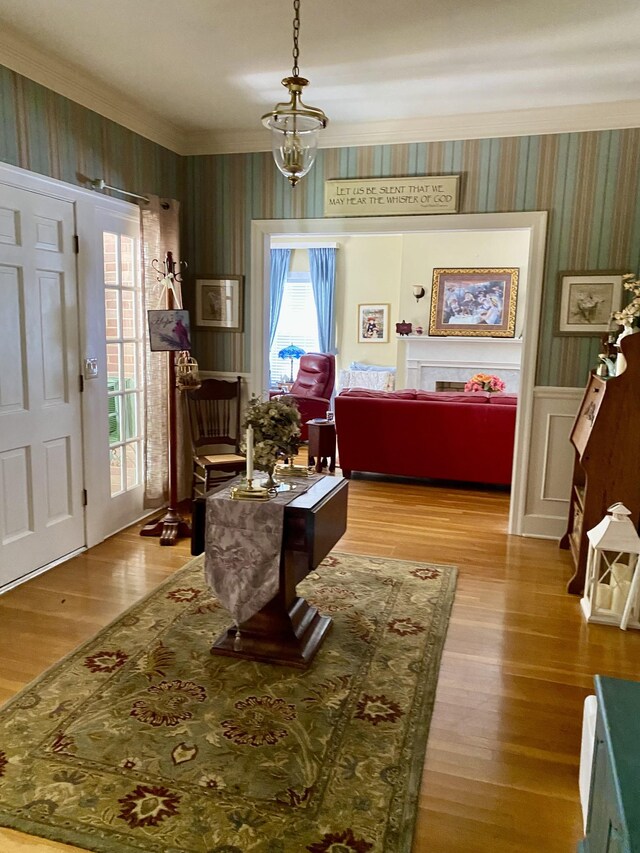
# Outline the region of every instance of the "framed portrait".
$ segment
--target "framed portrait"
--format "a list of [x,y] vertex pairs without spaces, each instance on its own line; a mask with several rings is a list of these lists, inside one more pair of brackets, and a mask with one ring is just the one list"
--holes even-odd
[[201,275],[196,277],[195,287],[196,327],[220,329],[232,331],[242,331],[243,319],[243,276],[211,276]]
[[559,272],[558,300],[556,333],[560,335],[600,335],[607,332],[612,328],[611,314],[621,309],[623,290],[623,272],[617,271],[612,272],[603,271]]
[[389,339],[389,304],[360,304],[358,307],[358,334],[357,339],[359,343],[387,343]]
[[160,310],[148,310],[149,339],[151,351],[191,351],[189,311],[182,309],[158,309]]
[[514,338],[515,327],[519,268],[462,268],[452,269],[434,268],[433,273],[429,334],[435,336],[462,336]]

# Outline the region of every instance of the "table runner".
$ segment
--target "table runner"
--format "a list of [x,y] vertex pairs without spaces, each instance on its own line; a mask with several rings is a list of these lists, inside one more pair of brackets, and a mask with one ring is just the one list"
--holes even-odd
[[287,482],[296,485],[296,490],[281,492],[266,502],[239,501],[230,499],[231,488],[240,481],[235,479],[226,488],[207,496],[205,548],[205,578],[223,606],[229,611],[237,626],[251,618],[276,595],[279,587],[279,571],[282,542],[284,509],[287,504],[309,489],[323,475],[311,475],[307,477],[287,477]]

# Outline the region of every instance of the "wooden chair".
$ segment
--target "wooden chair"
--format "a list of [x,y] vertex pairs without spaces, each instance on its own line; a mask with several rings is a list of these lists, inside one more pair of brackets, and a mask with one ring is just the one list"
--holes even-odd
[[193,456],[192,498],[205,495],[215,485],[234,476],[245,468],[246,458],[239,453],[240,436],[241,376],[235,381],[205,379],[200,388],[185,393],[191,437]]

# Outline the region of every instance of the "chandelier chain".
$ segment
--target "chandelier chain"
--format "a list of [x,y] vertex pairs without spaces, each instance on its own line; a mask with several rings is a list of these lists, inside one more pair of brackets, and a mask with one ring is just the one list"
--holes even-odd
[[293,0],[293,64],[291,76],[280,81],[289,93],[289,101],[277,103],[273,110],[262,116],[262,124],[272,131],[272,146],[274,159],[277,167],[288,179],[293,188],[310,170],[315,160],[318,142],[318,132],[326,127],[328,119],[321,109],[305,104],[301,98],[302,91],[310,81],[300,76],[299,61],[300,10],[301,0]]
[[299,56],[299,52],[298,41],[300,29],[300,0],[293,0],[294,13],[293,28],[293,61],[292,76],[299,76],[299,68],[298,64]]

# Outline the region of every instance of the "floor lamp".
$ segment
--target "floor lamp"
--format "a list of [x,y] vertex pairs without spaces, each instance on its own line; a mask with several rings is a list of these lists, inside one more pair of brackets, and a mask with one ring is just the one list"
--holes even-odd
[[[177,421],[175,352],[189,348],[185,345],[188,341],[180,338],[187,332],[183,324],[179,329],[177,322],[169,334],[160,330],[157,336],[162,340],[157,349],[168,349],[168,450],[169,472],[169,504],[163,516],[143,527],[140,532],[140,536],[160,536],[160,545],[174,545],[179,538],[187,538],[191,536],[191,525],[181,517],[178,511]],[[180,272],[176,273],[176,264],[169,250],[164,261],[164,271],[160,270],[157,260],[153,260],[153,267],[158,274],[158,280],[168,282],[168,292],[167,311],[173,311],[177,308],[173,284],[181,281]],[[161,329],[168,328],[163,322]],[[156,314],[167,314],[163,310]],[[161,342],[165,338],[165,346]],[[150,324],[150,339],[152,334]]]

